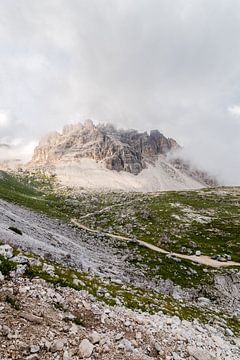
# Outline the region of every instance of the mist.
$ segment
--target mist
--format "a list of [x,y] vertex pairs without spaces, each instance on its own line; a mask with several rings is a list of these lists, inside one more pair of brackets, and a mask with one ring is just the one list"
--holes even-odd
[[60,130],[65,124],[92,119],[96,122],[110,122],[119,127],[132,128],[143,130],[158,129],[169,137],[175,138],[183,147],[183,154],[195,164],[217,176],[223,184],[240,185],[240,48],[238,39],[240,32],[240,2],[236,0],[100,0],[1,0],[0,8],[0,144],[9,144],[12,150],[0,149],[0,157],[20,155],[25,159],[30,158],[35,143],[49,131]]

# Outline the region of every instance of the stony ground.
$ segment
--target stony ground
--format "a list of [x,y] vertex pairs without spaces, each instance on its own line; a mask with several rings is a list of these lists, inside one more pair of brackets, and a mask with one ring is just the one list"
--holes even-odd
[[229,330],[224,332],[216,325],[203,325],[196,321],[190,322],[185,320],[181,321],[178,317],[170,317],[160,313],[153,315],[136,312],[118,306],[110,307],[101,303],[84,291],[78,291],[68,288],[54,288],[41,279],[30,280],[12,273],[12,278],[1,280],[0,297],[0,360],[20,359],[73,360],[85,358],[89,359],[116,360],[142,360],[159,359],[178,360],[182,359],[197,360],[238,360],[240,355],[240,341]]
[[[90,269],[96,273],[100,272],[101,267],[107,276],[115,274],[123,273],[124,264],[121,260],[121,254],[116,254],[117,249],[113,247],[108,247],[104,240],[100,237],[93,236],[84,231],[79,231],[73,227],[60,221],[48,217],[42,214],[38,214],[8,202],[0,200],[0,238],[8,241],[17,246],[20,244],[26,250],[30,250],[47,257],[49,256],[56,260],[68,261],[69,265],[73,265],[77,268],[86,271]],[[8,227],[12,226],[21,230],[22,235],[17,234]],[[109,267],[104,267],[107,262]]]

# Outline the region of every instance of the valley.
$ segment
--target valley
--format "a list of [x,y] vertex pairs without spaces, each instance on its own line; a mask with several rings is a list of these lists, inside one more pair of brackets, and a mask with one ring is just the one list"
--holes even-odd
[[0,81],[0,360],[240,360],[240,99],[239,95],[240,71],[240,48],[236,39],[240,29],[240,2],[236,0],[211,1],[123,0],[42,0],[0,1]]

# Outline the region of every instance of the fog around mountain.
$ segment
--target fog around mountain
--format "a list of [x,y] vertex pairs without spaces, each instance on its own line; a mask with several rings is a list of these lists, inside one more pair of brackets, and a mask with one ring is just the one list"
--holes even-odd
[[60,130],[64,124],[92,119],[96,122],[111,122],[117,126],[142,130],[158,129],[167,136],[174,138],[184,147],[183,154],[195,163],[214,174],[227,184],[240,184],[240,90],[240,49],[237,39],[240,29],[240,4],[238,0],[198,0],[177,0],[173,2],[166,0],[93,0],[89,2],[81,0],[13,0],[0,2],[1,19],[0,30],[1,55],[0,60],[0,144],[10,144],[12,149],[0,148],[0,159],[6,156],[30,158],[34,146],[41,136],[49,131]]

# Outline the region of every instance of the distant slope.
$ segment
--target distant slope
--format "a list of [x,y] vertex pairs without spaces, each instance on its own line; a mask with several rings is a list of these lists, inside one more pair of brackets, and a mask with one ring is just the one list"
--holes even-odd
[[66,218],[64,204],[64,200],[59,196],[53,192],[51,186],[50,181],[46,178],[47,187],[48,187],[47,191],[42,191],[40,184],[43,179],[37,180],[32,180],[31,177],[25,176],[19,176],[5,172],[0,170],[0,198],[7,201],[24,206],[38,212],[44,213],[52,217],[62,218]]
[[10,174],[4,171],[0,171],[0,198],[8,200],[15,202],[20,202],[21,204],[21,199],[28,197],[34,197],[39,196],[40,192],[35,189],[25,181],[20,181],[17,177]]
[[198,181],[183,172],[182,172],[166,161],[164,157],[160,157],[155,164],[149,165],[148,168],[142,170],[140,174],[136,176],[128,172],[119,172],[106,169],[102,163],[97,163],[93,160],[84,158],[76,162],[68,163],[60,162],[56,167],[56,173],[58,178],[64,185],[93,190],[108,190],[148,192],[193,189],[198,189],[207,186],[202,182]]

